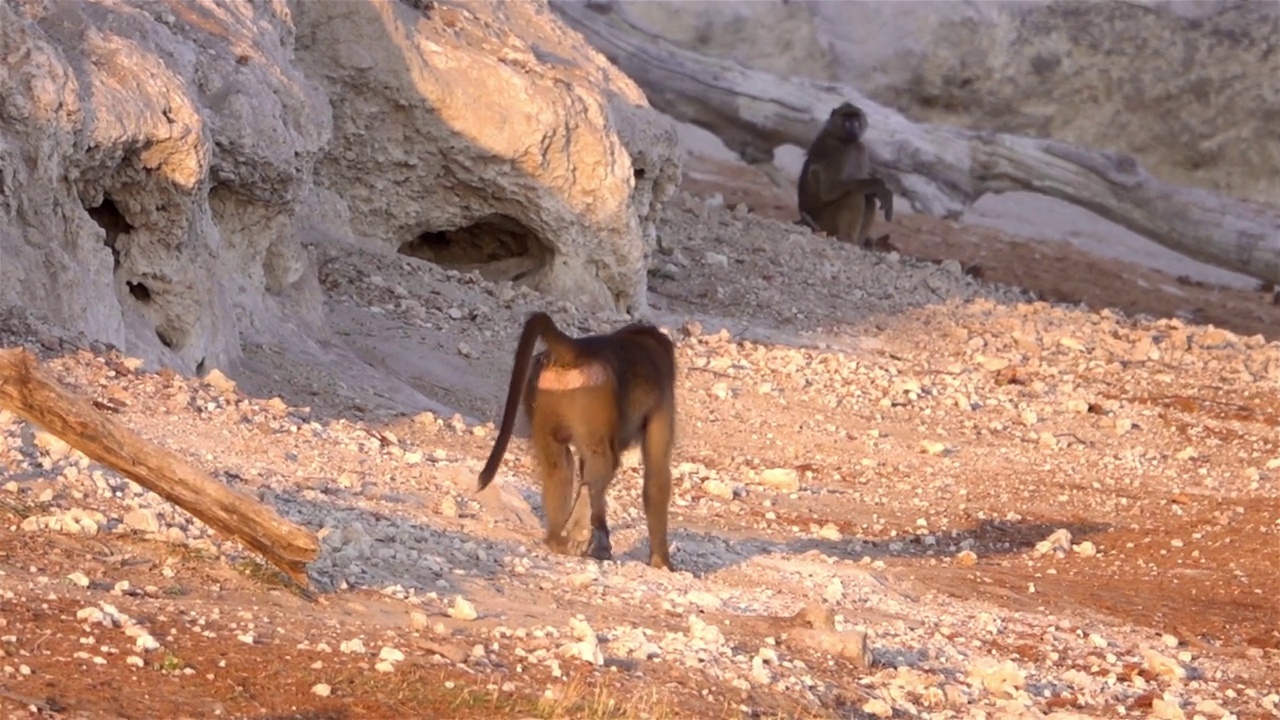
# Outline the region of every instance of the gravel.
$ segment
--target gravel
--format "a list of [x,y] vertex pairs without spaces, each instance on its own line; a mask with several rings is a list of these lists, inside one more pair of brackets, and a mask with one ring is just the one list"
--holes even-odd
[[[1193,571],[1246,519],[1275,546],[1280,518],[1256,516],[1280,497],[1280,449],[1264,415],[1280,384],[1280,345],[1214,328],[1029,301],[1021,291],[982,285],[950,262],[939,265],[868,253],[685,197],[670,210],[660,232],[683,239],[653,272],[656,314],[679,344],[681,435],[674,467],[674,573],[648,569],[637,457],[627,455],[609,501],[617,563],[554,556],[540,546],[539,498],[521,442],[514,442],[490,498],[471,493],[494,427],[425,411],[396,422],[323,412],[276,397],[251,398],[218,371],[200,381],[152,371],[113,350],[58,335],[14,310],[5,319],[6,341],[69,346],[61,358],[39,345],[60,378],[92,397],[114,398],[112,415],[320,534],[323,555],[309,569],[316,588],[352,602],[371,592],[402,608],[393,628],[346,635],[345,624],[298,644],[307,663],[362,662],[371,673],[395,673],[408,662],[447,663],[500,676],[503,691],[561,692],[571,662],[603,672],[686,675],[748,710],[767,694],[812,708],[855,707],[868,716],[950,717],[1148,712],[1153,716],[1223,718],[1276,711],[1276,686],[1241,686],[1251,661],[1279,668],[1275,649],[1240,657],[1209,651],[1159,629],[1120,621],[1084,605],[1048,610],[1039,598],[1076,568],[1149,582],[1161,570],[1074,523],[1040,528],[1025,542],[974,534],[971,525],[1013,528],[1032,515],[1131,522],[1152,495],[1171,518],[1185,512],[1176,497],[1211,497],[1216,520],[1176,537],[1129,538],[1129,544],[1152,541]],[[253,557],[193,517],[45,433],[0,410],[0,499],[18,511],[0,518],[25,533],[157,541],[234,565]],[[439,333],[441,346],[485,366],[475,372],[500,393],[518,320],[529,308],[547,308],[572,332],[608,330],[623,318],[583,314],[506,283],[492,284],[403,258],[355,251],[326,258],[321,276],[331,301]],[[132,616],[166,602],[158,589],[122,572],[110,577],[87,566],[58,577],[0,575],[5,599],[53,594],[96,599],[73,614],[86,636],[86,662],[165,666],[166,639]],[[185,632],[229,633],[250,651],[282,641],[289,619],[234,605],[185,626]],[[983,570],[1025,574],[1026,602],[1007,604],[978,592],[950,594],[916,576]],[[787,624],[798,608],[817,602],[831,613],[830,629]],[[493,392],[469,398],[456,388],[447,400],[487,418],[497,412]],[[0,653],[0,678],[30,683],[31,665]],[[317,679],[308,692],[328,698],[334,687]]]

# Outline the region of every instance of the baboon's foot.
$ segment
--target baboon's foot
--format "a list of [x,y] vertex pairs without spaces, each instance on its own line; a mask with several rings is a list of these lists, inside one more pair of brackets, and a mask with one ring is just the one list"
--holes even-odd
[[586,552],[587,555],[601,561],[612,560],[612,551],[610,537],[609,533],[607,529],[594,529],[588,546]]
[[557,554],[570,555],[578,554],[573,549],[569,540],[564,535],[558,534],[556,535],[549,535],[545,538],[544,542],[548,549]]
[[674,571],[669,558],[665,552],[659,553],[655,552],[651,552],[649,564],[652,567],[656,569],[665,569],[670,571]]

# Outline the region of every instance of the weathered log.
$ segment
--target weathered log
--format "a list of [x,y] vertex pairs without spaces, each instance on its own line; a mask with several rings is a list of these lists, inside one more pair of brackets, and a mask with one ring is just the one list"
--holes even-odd
[[1093,150],[1057,141],[913,122],[846,85],[777,76],[681,49],[639,28],[610,3],[551,0],[558,15],[641,86],[654,107],[682,121],[693,123],[713,132],[750,163],[770,158],[775,147],[785,143],[807,146],[831,108],[848,99],[866,110],[871,125],[865,140],[873,163],[895,192],[905,196],[916,211],[955,219],[984,194],[1023,190],[1048,195],[1082,207],[1188,257],[1272,283],[1280,283],[1280,208],[1225,197],[1202,189],[1171,185],[1149,175],[1131,155]]
[[174,452],[146,440],[99,412],[89,401],[69,391],[41,371],[35,357],[23,348],[0,349],[0,406],[47,430],[90,458],[113,469],[186,510],[212,528],[243,543],[273,564],[305,589],[310,586],[304,566],[319,555],[319,542],[313,533],[280,517],[274,510],[237,491],[224,485]]

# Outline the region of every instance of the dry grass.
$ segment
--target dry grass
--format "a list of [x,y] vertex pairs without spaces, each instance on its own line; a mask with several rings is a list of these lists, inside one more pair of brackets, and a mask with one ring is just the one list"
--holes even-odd
[[545,698],[538,702],[537,717],[549,720],[566,720],[570,718],[588,720],[666,720],[677,717],[657,689],[650,689],[640,697],[623,698],[607,679],[593,680],[587,672],[575,672],[552,698]]

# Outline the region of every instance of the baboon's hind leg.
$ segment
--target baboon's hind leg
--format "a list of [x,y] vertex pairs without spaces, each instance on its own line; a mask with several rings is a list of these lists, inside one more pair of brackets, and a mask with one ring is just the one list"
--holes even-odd
[[858,243],[861,239],[860,234],[866,210],[860,211],[862,198],[854,193],[847,193],[823,209],[824,221],[828,227],[834,227],[834,236],[839,242]]
[[650,565],[655,568],[671,569],[668,538],[668,516],[672,490],[672,483],[670,466],[672,445],[674,437],[674,406],[667,404],[652,415],[647,421],[642,442],[642,453],[644,468],[643,502],[648,528],[650,551]]
[[870,233],[875,221],[876,202],[873,196],[866,196],[864,200],[864,209],[861,215],[858,225],[855,229],[857,234],[854,242],[861,243],[864,247],[870,247],[873,243]]
[[550,437],[539,438],[535,431],[536,455],[535,459],[541,480],[543,505],[547,520],[545,543],[553,552],[569,553],[568,541],[564,533],[572,508],[573,471],[574,465],[569,446]]
[[592,534],[586,550],[586,554],[599,560],[612,560],[612,551],[609,528],[607,522],[607,491],[618,466],[618,455],[611,443],[602,443],[594,446],[582,448],[581,453],[583,464],[583,482],[587,485],[590,501]]

